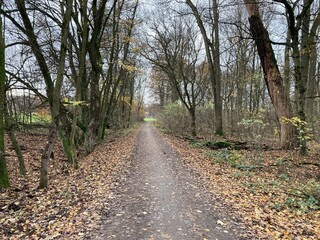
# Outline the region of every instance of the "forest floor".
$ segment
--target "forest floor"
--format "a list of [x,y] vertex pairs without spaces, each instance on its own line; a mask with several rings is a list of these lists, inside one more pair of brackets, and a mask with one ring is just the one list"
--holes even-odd
[[149,123],[138,129],[118,135],[112,135],[91,154],[80,160],[79,169],[72,169],[64,158],[60,146],[56,146],[49,173],[50,185],[47,190],[36,190],[39,174],[40,156],[46,137],[42,135],[19,134],[19,142],[22,146],[28,173],[26,177],[20,177],[18,173],[18,164],[13,151],[8,143],[7,155],[11,185],[9,189],[0,191],[0,239],[202,239],[320,239],[320,215],[318,199],[320,194],[319,169],[319,155],[313,153],[302,159],[297,153],[288,151],[251,149],[238,151],[224,149],[220,150],[211,150],[198,143],[194,143],[182,138],[161,134]]

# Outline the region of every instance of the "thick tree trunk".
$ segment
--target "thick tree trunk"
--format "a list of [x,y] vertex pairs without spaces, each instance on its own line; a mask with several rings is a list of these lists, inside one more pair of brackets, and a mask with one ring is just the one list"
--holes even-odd
[[[101,101],[100,103],[101,96],[99,84],[100,79],[103,74],[103,63],[102,56],[100,52],[101,41],[102,41],[101,37],[103,33],[104,27],[107,22],[104,18],[106,15],[104,14],[106,8],[107,0],[98,1],[94,0],[92,2],[93,20],[92,22],[93,26],[91,34],[91,39],[88,43],[88,47],[89,57],[92,68],[90,75],[90,122],[86,136],[86,142],[85,140],[87,155],[93,151],[96,140],[97,140],[99,127],[102,124],[101,119]],[[114,9],[116,1],[114,2],[113,7]]]
[[[302,16],[301,37],[301,47],[299,51],[299,40],[298,31],[291,32],[292,40],[293,60],[294,64],[295,76],[295,80],[297,92],[297,110],[299,118],[303,121],[307,122],[306,115],[306,103],[307,83],[309,75],[309,69],[310,57],[311,49],[309,43],[310,21],[310,8],[305,8],[309,4],[309,0],[304,1],[304,9],[306,10]],[[302,137],[301,135],[299,141],[299,145],[300,155],[307,155],[307,150],[305,134],[304,133]],[[304,125],[299,128],[305,133],[306,131],[306,126]]]
[[188,108],[189,113],[191,118],[191,133],[193,137],[194,135],[194,138],[197,134],[196,119],[196,109],[194,108]]
[[[296,9],[287,2],[289,1],[279,0],[285,6],[287,14],[287,18],[291,39],[292,55],[294,66],[294,72],[297,108],[297,112],[299,119],[307,123],[306,112],[306,102],[308,82],[310,75],[310,65],[312,50],[313,39],[316,37],[317,30],[320,23],[320,13],[318,12],[311,28],[310,29],[311,19],[311,6],[314,1],[312,0],[304,0],[301,6],[302,6],[301,12],[298,14],[295,13]],[[306,125],[303,125],[298,128],[300,133],[299,140],[299,149],[301,155],[307,155],[306,136]]]
[[293,111],[290,102],[289,98],[286,93],[285,89],[283,85],[283,80],[280,74],[276,60],[274,54],[267,29],[265,28],[261,19],[258,7],[258,3],[254,0],[244,0],[249,15],[250,31],[251,31],[257,47],[263,70],[264,74],[265,81],[280,124],[280,146],[285,149],[291,149],[295,147],[297,142],[296,131],[295,127],[291,124],[287,124],[282,121],[282,117],[283,118],[289,119],[293,117]]
[[89,154],[94,150],[94,147],[97,139],[99,126],[101,124],[100,121],[100,97],[99,80],[102,73],[102,69],[100,70],[99,70],[95,69],[91,74],[90,91],[91,91],[90,96],[90,121],[86,135],[86,141],[85,139],[86,149],[86,153]]

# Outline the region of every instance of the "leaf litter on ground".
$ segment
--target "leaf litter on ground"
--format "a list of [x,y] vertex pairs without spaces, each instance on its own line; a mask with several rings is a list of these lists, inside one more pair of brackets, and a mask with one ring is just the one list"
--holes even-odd
[[0,192],[0,239],[82,239],[101,228],[101,214],[107,209],[106,200],[110,196],[109,191],[112,186],[114,177],[124,169],[135,145],[134,133],[107,138],[106,142],[96,147],[95,152],[79,160],[79,169],[73,169],[68,163],[63,154],[60,145],[56,144],[54,152],[54,158],[50,160],[49,181],[49,188],[44,190],[36,190],[39,176],[41,150],[46,136],[19,134],[19,143],[24,146],[24,154],[28,174],[24,177],[18,175],[18,164],[13,152],[8,149],[8,166],[10,174],[11,187]]
[[[58,143],[55,147],[54,156],[50,163],[50,187],[45,190],[36,190],[39,174],[41,150],[45,141],[45,136],[20,134],[19,143],[23,146],[28,174],[24,177],[19,176],[18,163],[12,150],[6,150],[11,183],[10,189],[0,191],[0,239],[84,239],[88,236],[93,236],[101,227],[102,215],[109,207],[106,200],[112,197],[111,189],[117,187],[116,179],[129,164],[128,160],[133,153],[136,131],[134,133],[109,138],[105,143],[98,146],[92,154],[80,160],[80,167],[76,170],[69,166]],[[258,239],[320,239],[320,211],[308,209],[304,211],[295,203],[288,203],[291,194],[295,195],[301,187],[306,180],[319,175],[318,168],[311,165],[302,168],[298,163],[302,161],[299,156],[287,151],[270,151],[262,152],[260,156],[263,160],[259,168],[237,168],[216,159],[207,149],[191,147],[188,142],[173,136],[163,135],[166,139],[183,158],[184,163],[205,183],[208,190],[212,192],[223,209],[244,222],[249,230],[254,232]],[[245,165],[254,164],[247,159],[252,158],[253,151],[239,151],[237,157],[242,156],[245,161]],[[249,239],[252,234],[247,236],[243,232],[240,238]],[[319,178],[314,181],[319,184]]]
[[[228,164],[228,162],[220,159],[219,151],[215,150],[210,150],[202,147],[196,148],[187,141],[176,136],[164,135],[166,139],[183,158],[184,163],[196,174],[204,181],[207,187],[211,191],[230,214],[237,216],[244,221],[247,227],[255,232],[259,239],[320,239],[320,212],[318,207],[312,208],[312,204],[306,206],[302,205],[308,200],[303,201],[299,201],[303,195],[304,188],[310,183],[320,186],[320,181],[319,168],[315,165],[310,164],[307,168],[300,164],[303,162],[317,163],[319,156],[311,152],[310,156],[303,160],[296,152],[280,150],[264,151],[259,152],[259,163],[256,158],[257,153],[253,150],[246,150],[236,151],[235,155],[242,158],[243,165]],[[260,167],[250,168],[240,168],[237,166],[251,166],[255,164]],[[296,201],[290,204],[289,200]],[[246,235],[241,237],[246,239]]]

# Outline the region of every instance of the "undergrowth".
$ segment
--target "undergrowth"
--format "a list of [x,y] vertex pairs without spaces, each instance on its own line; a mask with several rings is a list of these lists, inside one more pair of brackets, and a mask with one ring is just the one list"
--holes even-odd
[[[250,181],[255,175],[253,171],[264,168],[263,164],[263,157],[256,153],[253,154],[254,156],[250,158],[246,158],[236,150],[224,149],[216,151],[206,151],[206,155],[213,163],[224,164],[241,171],[234,172],[231,176],[238,180],[249,178],[249,181],[244,182],[243,186],[251,192],[254,193],[259,191],[265,194],[277,194],[281,192],[286,194],[287,196],[284,200],[271,202],[272,208],[279,210],[286,208],[294,212],[301,213],[306,213],[312,211],[320,210],[320,185],[319,181],[312,179],[302,184],[291,182],[290,176],[284,173],[278,175],[276,179],[270,179],[267,181]],[[280,166],[283,164],[276,164],[276,166]]]
[[224,163],[234,168],[245,171],[250,171],[254,170],[260,167],[256,164],[248,164],[246,159],[239,153],[235,150],[224,149],[217,151],[211,151],[207,152],[207,155],[213,162],[218,163]]
[[299,213],[302,212],[302,213],[306,213],[310,211],[319,210],[320,210],[320,183],[315,180],[316,179],[311,179],[305,183],[293,188],[289,190],[288,195],[288,196],[284,202],[278,202],[274,203],[274,208],[279,209],[288,208]]

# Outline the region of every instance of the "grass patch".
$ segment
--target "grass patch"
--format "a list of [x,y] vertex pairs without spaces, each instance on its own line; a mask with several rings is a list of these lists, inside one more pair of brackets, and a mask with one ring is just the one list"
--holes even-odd
[[22,121],[26,124],[50,124],[51,122],[51,116],[46,114],[41,114],[33,113],[32,112],[31,119],[29,115],[21,114],[18,117],[18,119],[21,123]]
[[144,122],[155,122],[158,120],[155,118],[144,118]]

